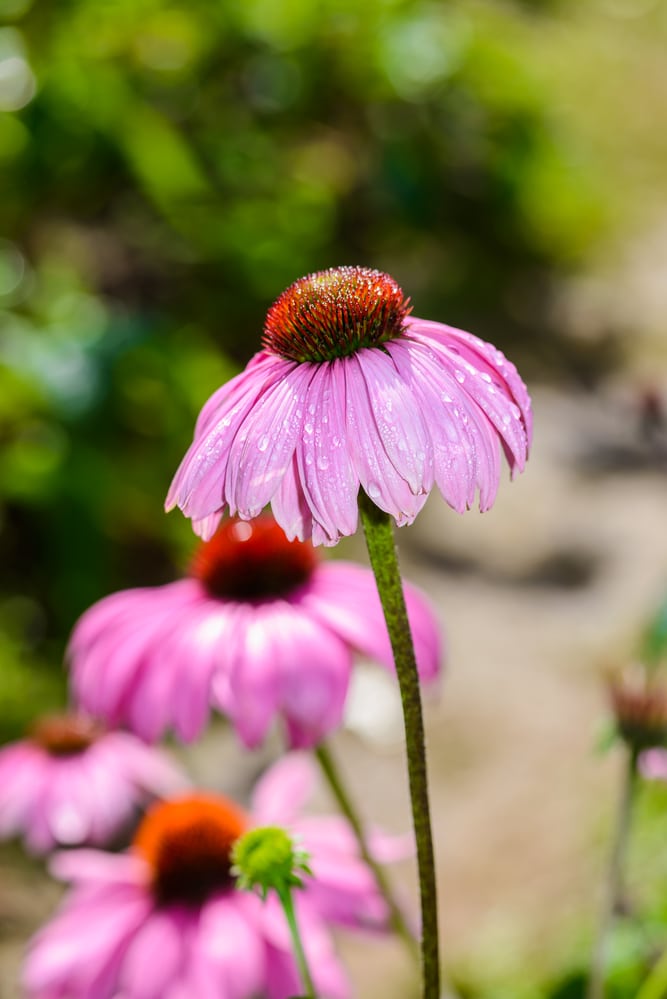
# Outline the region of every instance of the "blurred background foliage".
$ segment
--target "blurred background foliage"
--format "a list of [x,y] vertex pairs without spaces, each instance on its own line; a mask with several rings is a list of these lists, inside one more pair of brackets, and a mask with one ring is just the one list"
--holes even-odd
[[654,125],[663,80],[653,73],[667,30],[665,5],[647,0],[543,0],[535,2],[400,0],[203,0],[186,6],[158,0],[0,0],[0,533],[1,736],[15,735],[38,703],[65,697],[60,663],[67,635],[77,615],[94,600],[118,587],[164,581],[187,562],[192,535],[182,518],[162,516],[161,502],[204,398],[258,348],[264,310],[286,285],[307,271],[341,263],[364,263],[392,272],[411,296],[417,313],[470,328],[510,349],[528,377],[564,378],[588,385],[623,354],[610,331],[604,347],[573,335],[553,306],[563,282],[651,215],[667,157],[667,133]]

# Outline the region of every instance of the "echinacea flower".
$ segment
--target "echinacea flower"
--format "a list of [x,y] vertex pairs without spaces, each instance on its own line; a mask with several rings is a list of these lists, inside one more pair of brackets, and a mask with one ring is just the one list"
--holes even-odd
[[252,358],[245,371],[217,390],[203,407],[195,428],[194,439],[175,476],[166,501],[167,510],[178,505],[201,537],[210,538],[226,509],[245,520],[255,518],[268,503],[287,536],[330,545],[357,531],[359,487],[400,525],[412,523],[435,483],[448,504],[460,513],[473,505],[478,491],[481,511],[493,505],[499,481],[501,448],[513,474],[524,469],[532,434],[530,399],[516,368],[492,345],[456,328],[410,316],[409,302],[389,275],[363,267],[339,267],[309,275],[293,283],[270,308],[264,325],[263,349]]
[[[75,698],[82,707],[112,724],[124,724],[150,742],[171,726],[185,742],[195,738],[206,724],[211,703],[229,716],[246,746],[260,744],[274,719],[283,718],[291,747],[311,746],[340,724],[355,650],[392,670],[393,658],[374,579],[369,570],[346,562],[321,562],[310,543],[290,542],[268,514],[252,522],[226,520],[212,540],[201,544],[194,558],[190,577],[167,585],[123,591],[105,598],[87,610],[75,627],[69,648]],[[408,584],[405,592],[422,680],[436,678],[441,661],[438,626],[425,596]]]
[[99,846],[108,845],[125,827],[138,809],[153,798],[174,793],[187,785],[187,779],[163,752],[146,745],[130,733],[106,731],[89,719],[77,714],[43,716],[32,725],[25,739],[0,749],[0,838],[21,835],[31,852],[45,853],[57,846],[90,844]]
[[[254,792],[249,815],[223,796],[198,794],[154,805],[140,825],[129,853],[114,855],[88,849],[55,856],[53,873],[75,884],[55,918],[35,937],[24,968],[23,983],[29,999],[172,999],[286,999],[299,993],[299,982],[284,914],[275,896],[266,900],[235,888],[232,856],[234,844],[250,827],[269,824],[287,827],[308,853],[313,874],[295,894],[299,929],[321,999],[344,999],[350,994],[346,976],[333,950],[329,928],[331,924],[379,930],[386,927],[387,913],[370,871],[359,858],[353,834],[339,817],[306,817],[299,815],[312,782],[311,762],[298,755],[284,759],[264,775]],[[405,841],[376,835],[371,843],[377,856],[390,861],[406,855]]]

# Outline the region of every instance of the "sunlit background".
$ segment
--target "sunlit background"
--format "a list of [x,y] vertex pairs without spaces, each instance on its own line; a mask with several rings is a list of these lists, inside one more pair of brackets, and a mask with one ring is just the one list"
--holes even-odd
[[[614,763],[594,755],[606,704],[598,673],[638,654],[641,632],[667,588],[666,538],[667,230],[667,4],[658,0],[207,0],[185,5],[159,0],[0,0],[0,739],[17,738],[36,711],[66,702],[62,655],[70,628],[87,605],[116,588],[166,582],[185,567],[194,543],[188,522],[162,513],[163,498],[203,400],[258,349],[265,309],[287,284],[308,271],[349,262],[390,271],[411,298],[415,314],[469,329],[505,349],[536,394],[535,460],[519,483],[503,483],[497,513],[458,519],[437,500],[401,539],[410,575],[431,590],[450,635],[450,673],[439,704],[430,707],[447,960],[467,995],[572,997],[591,931],[594,892],[613,793]],[[7,846],[0,854],[0,994],[10,999],[22,944],[56,900],[40,869]],[[363,725],[360,734],[348,734],[341,749],[376,786],[370,801],[385,820],[399,829],[408,813],[377,785],[384,753],[397,768],[401,759]],[[655,844],[667,825],[667,805],[656,791],[644,833]],[[350,960],[379,996],[380,980],[353,947]],[[654,910],[667,911],[665,860]],[[401,963],[373,945],[379,969]]]

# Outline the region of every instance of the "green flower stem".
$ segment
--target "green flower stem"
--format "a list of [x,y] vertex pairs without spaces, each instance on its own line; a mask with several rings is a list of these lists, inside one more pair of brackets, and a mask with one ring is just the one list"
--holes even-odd
[[430,817],[424,731],[419,680],[390,516],[377,508],[362,491],[360,497],[360,512],[371,565],[374,573],[391,643],[402,701],[406,739],[407,762],[413,821],[416,839],[421,903],[422,930],[421,941],[423,999],[440,999],[439,938],[434,854]]
[[587,995],[587,999],[603,999],[605,992],[605,977],[607,958],[608,939],[613,925],[615,916],[622,903],[624,866],[630,834],[634,801],[638,783],[637,754],[635,750],[629,749],[625,768],[617,813],[597,935],[593,951]]
[[395,898],[387,875],[382,865],[376,861],[369,848],[362,822],[344,785],[337,766],[330,750],[325,743],[320,743],[315,752],[318,762],[333,795],[341,811],[349,823],[356,837],[361,857],[372,871],[379,890],[388,906],[390,926],[405,943],[412,956],[416,958],[419,952],[417,941],[409,927],[402,911]]
[[653,968],[636,995],[636,999],[663,999],[667,994],[667,950],[665,950]]
[[278,891],[278,896],[282,905],[290,931],[296,960],[299,971],[305,991],[304,999],[317,999],[315,987],[306,956],[299,931],[293,902],[292,893],[287,887]]

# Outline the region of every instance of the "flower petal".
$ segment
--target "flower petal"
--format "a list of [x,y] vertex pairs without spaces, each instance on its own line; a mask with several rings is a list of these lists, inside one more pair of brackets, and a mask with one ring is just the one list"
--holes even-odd
[[345,411],[345,364],[341,360],[319,365],[308,387],[304,402],[305,416],[302,435],[296,450],[299,474],[304,494],[314,519],[321,527],[325,543],[335,543],[341,535],[346,536],[356,532],[358,517],[357,499],[359,480],[352,466],[346,440]]
[[[351,563],[338,561],[321,564],[313,575],[309,588],[302,596],[302,607],[361,653],[393,670],[393,655],[375,581],[369,570]],[[434,612],[424,594],[415,587],[405,583],[404,591],[420,676],[424,682],[438,677],[443,656],[440,630]]]
[[[377,424],[374,408],[380,388],[376,390],[369,388],[365,372],[364,357],[370,351],[362,350],[357,354],[346,359],[346,395],[348,444],[354,468],[366,493],[377,506],[393,516],[399,525],[411,523],[425,502],[427,494],[415,495],[408,483],[398,471],[386,451],[383,439],[386,434],[383,409],[379,412],[380,429]],[[372,382],[374,368],[370,367],[369,375]]]
[[167,511],[178,505],[187,516],[201,520],[223,507],[223,484],[231,445],[244,419],[267,387],[278,379],[284,366],[263,353],[256,363],[220,388],[207,403],[198,421],[193,442],[183,459],[172,481],[165,503]]
[[290,825],[301,811],[313,793],[317,778],[316,769],[310,756],[303,752],[293,752],[284,757],[270,767],[256,783],[252,798],[252,811],[255,822],[259,825]]
[[224,495],[232,514],[238,512],[243,519],[255,518],[275,494],[290,464],[302,428],[304,400],[313,371],[313,365],[297,365],[286,363],[280,378],[267,386],[243,421],[229,449],[224,488]]

